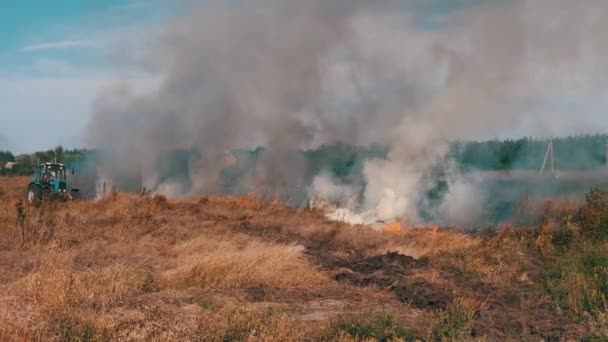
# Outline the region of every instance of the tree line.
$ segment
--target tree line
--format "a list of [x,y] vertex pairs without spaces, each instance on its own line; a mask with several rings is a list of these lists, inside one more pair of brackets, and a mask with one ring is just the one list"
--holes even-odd
[[452,156],[463,170],[501,171],[512,170],[539,170],[545,158],[550,143],[553,142],[553,155],[556,169],[566,171],[590,171],[607,167],[607,153],[608,135],[583,135],[552,139],[548,138],[525,138],[514,140],[497,140],[481,142],[457,142],[452,145]]
[[[553,141],[553,156],[556,169],[566,171],[590,171],[608,167],[608,134],[596,135],[583,135],[558,138],[529,138],[483,141],[456,141],[451,143],[450,156],[463,171],[475,171],[539,170],[545,158],[549,144]],[[365,160],[376,158],[386,158],[389,149],[381,146],[366,148],[342,144],[324,145],[316,149],[302,152],[304,159],[308,161],[309,173],[316,174],[323,169],[330,171],[337,178],[346,178],[361,174]],[[66,149],[59,146],[53,149],[27,154],[15,155],[9,151],[0,151],[0,175],[30,175],[38,163],[57,161],[69,165],[76,165],[94,155],[94,151],[82,149]],[[233,151],[238,160],[258,159],[265,149],[258,149],[253,151]],[[171,164],[175,158],[164,158],[165,163]],[[4,166],[9,162],[15,162],[11,169]],[[170,167],[164,164],[164,168]]]
[[[0,151],[0,176],[15,176],[32,175],[35,167],[40,163],[53,162],[57,162],[69,165],[76,163],[89,153],[89,151],[82,149],[66,149],[59,145],[58,147],[44,151],[40,151],[30,154],[25,154],[15,155],[9,151]],[[14,163],[11,168],[6,167],[8,163]]]

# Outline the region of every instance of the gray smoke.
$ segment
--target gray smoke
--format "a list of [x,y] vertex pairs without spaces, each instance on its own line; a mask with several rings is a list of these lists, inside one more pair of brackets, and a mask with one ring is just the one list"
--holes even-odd
[[[121,83],[99,95],[88,135],[89,144],[105,152],[100,173],[118,185],[138,184],[175,195],[218,192],[228,150],[266,146],[264,156],[238,188],[242,192],[252,191],[291,200],[308,187],[307,193],[344,205],[372,220],[387,220],[406,217],[412,221],[421,221],[418,208],[425,203],[424,194],[432,187],[431,170],[442,169],[451,190],[435,214],[434,220],[464,222],[484,199],[474,181],[461,178],[447,156],[449,141],[456,139],[481,139],[522,133],[544,135],[572,132],[572,128],[587,129],[598,121],[593,119],[593,104],[605,104],[608,43],[606,22],[601,16],[608,8],[608,3],[593,0],[576,2],[563,0],[463,1],[460,6],[440,11],[418,1],[375,0],[254,0],[242,2],[208,1],[174,23],[150,51],[146,67],[159,81],[158,86],[143,92]],[[306,180],[306,161],[292,151],[338,142],[360,145],[385,144],[391,147],[387,160],[370,160],[364,168],[365,183],[359,189],[334,183],[324,174],[312,181]],[[164,184],[157,174],[162,155],[177,148],[199,151],[201,157],[191,164],[192,184]],[[580,103],[590,106],[588,112],[576,113],[577,126],[569,109]]]

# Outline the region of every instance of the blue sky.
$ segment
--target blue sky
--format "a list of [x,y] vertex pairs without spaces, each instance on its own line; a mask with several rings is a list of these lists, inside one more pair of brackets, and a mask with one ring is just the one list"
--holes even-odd
[[82,132],[89,118],[91,102],[100,88],[116,79],[137,78],[136,70],[124,64],[125,58],[142,50],[145,43],[157,33],[169,19],[179,12],[177,1],[161,0],[57,0],[51,1],[29,0],[0,0],[0,150],[9,149],[18,152],[27,152],[60,144],[70,147],[81,145]]

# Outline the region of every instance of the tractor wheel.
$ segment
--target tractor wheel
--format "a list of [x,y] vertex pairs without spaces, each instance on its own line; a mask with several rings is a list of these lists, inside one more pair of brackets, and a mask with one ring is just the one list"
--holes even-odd
[[42,200],[47,200],[47,201],[51,199],[52,193],[51,189],[47,187],[45,187],[41,189],[41,196]]
[[27,199],[30,204],[34,204],[39,203],[42,199],[42,191],[40,186],[35,184],[31,184],[28,190],[27,197]]
[[70,196],[72,201],[76,201],[81,199],[80,192],[78,190],[74,189],[72,191],[71,189]]

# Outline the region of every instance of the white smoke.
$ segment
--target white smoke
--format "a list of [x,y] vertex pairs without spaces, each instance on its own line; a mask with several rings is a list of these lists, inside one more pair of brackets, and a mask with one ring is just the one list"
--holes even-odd
[[[440,13],[415,1],[309,0],[255,0],[233,3],[214,1],[201,5],[169,28],[156,48],[151,50],[148,66],[161,81],[158,88],[138,95],[124,85],[99,96],[89,135],[90,144],[107,152],[102,172],[119,184],[137,183],[167,194],[220,192],[219,181],[226,150],[264,146],[269,149],[238,189],[291,199],[305,188],[310,198],[332,203],[357,221],[408,218],[411,222],[424,221],[420,211],[436,179],[432,175],[439,169],[448,183],[448,193],[432,219],[464,222],[478,212],[476,198],[484,198],[474,182],[462,180],[448,160],[449,142],[458,139],[478,139],[498,137],[521,131],[523,126],[533,118],[535,131],[526,134],[571,133],[573,117],[563,114],[554,120],[561,103],[604,104],[608,92],[605,61],[608,56],[607,22],[602,15],[608,8],[606,1],[528,0],[473,2]],[[344,185],[323,174],[308,182],[305,162],[292,151],[339,142],[357,145],[382,144],[391,146],[386,160],[371,160],[364,166],[364,184]],[[193,149],[202,153],[199,162],[189,171],[194,180],[190,185],[165,183],[156,173],[161,154],[174,149]],[[586,122],[584,111],[576,119]]]

